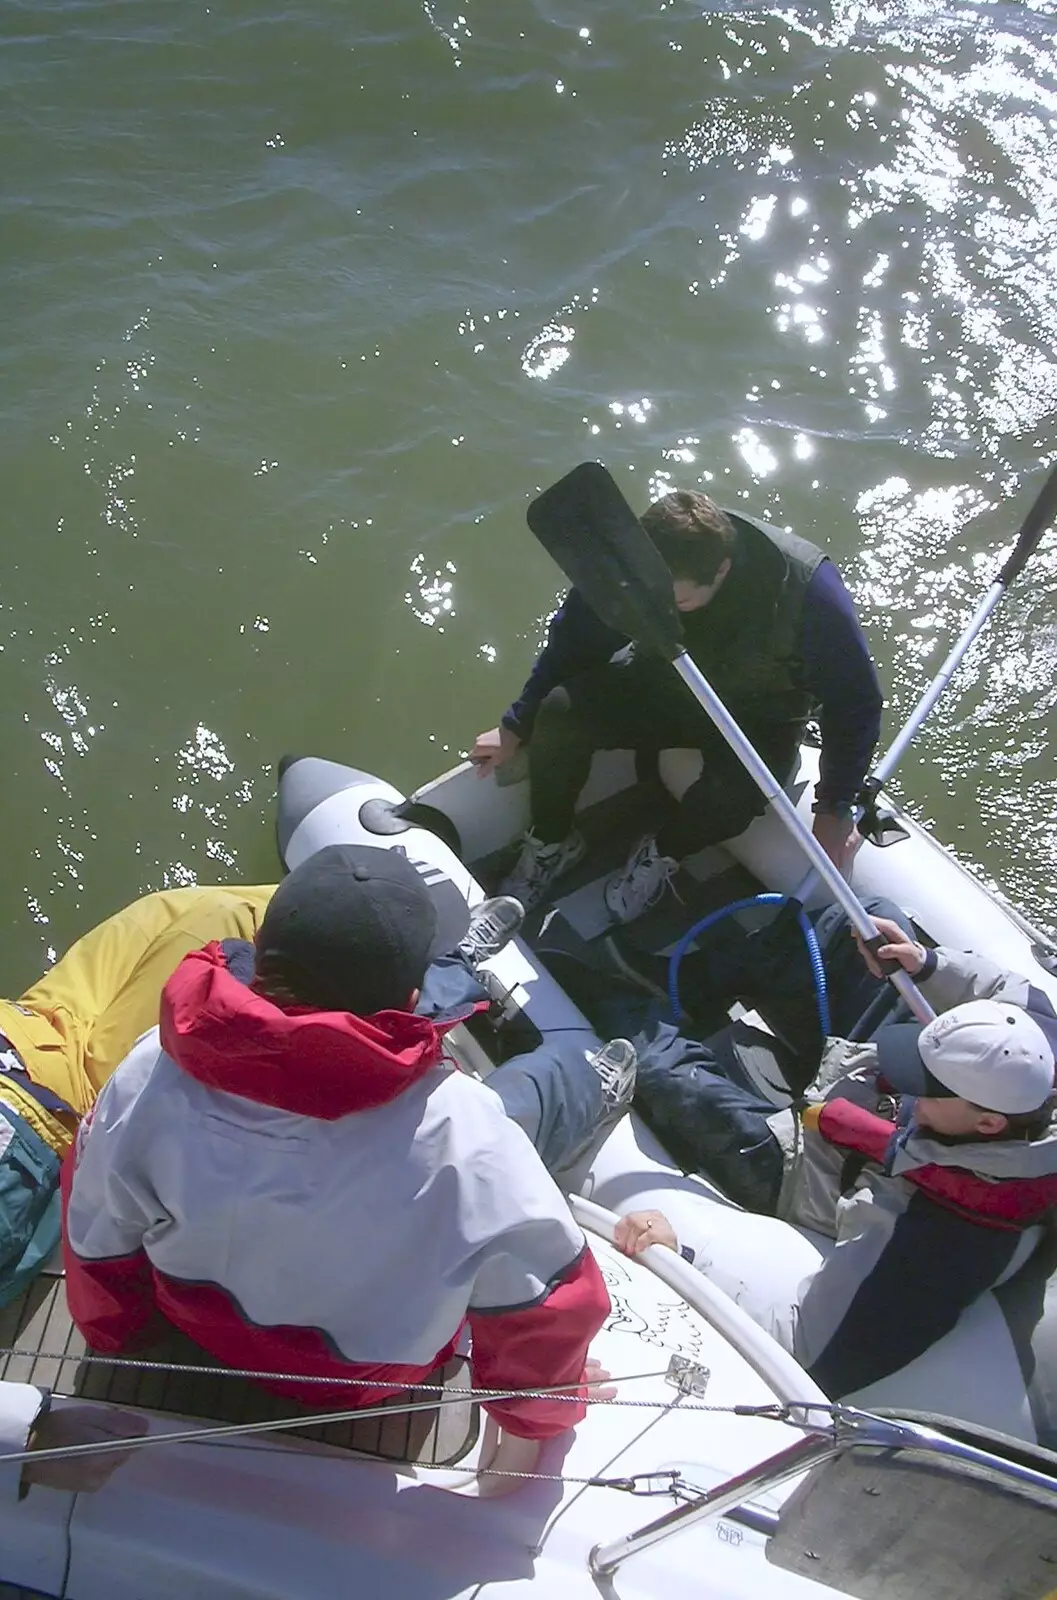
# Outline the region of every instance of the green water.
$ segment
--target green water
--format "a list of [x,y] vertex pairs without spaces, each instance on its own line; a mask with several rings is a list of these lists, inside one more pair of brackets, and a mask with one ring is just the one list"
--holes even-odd
[[[3,538],[0,580],[6,840],[0,884],[8,931],[5,992],[32,978],[48,953],[135,893],[166,883],[270,878],[274,760],[288,748],[356,762],[408,789],[450,763],[513,698],[561,582],[523,526],[527,500],[580,458],[601,456],[637,505],[661,487],[698,484],[827,544],[856,592],[889,698],[890,734],[966,619],[1057,448],[1057,5],[840,3],[770,12],[744,5],[403,0],[219,0],[8,0],[0,13]],[[1053,917],[1057,538],[1051,538],[996,619],[902,769],[902,791],[945,838],[1042,920]]]

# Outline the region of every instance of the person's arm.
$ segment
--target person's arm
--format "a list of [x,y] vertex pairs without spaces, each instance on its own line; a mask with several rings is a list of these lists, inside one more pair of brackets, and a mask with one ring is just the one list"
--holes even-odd
[[619,1220],[614,1233],[614,1244],[623,1253],[634,1258],[652,1245],[657,1245],[670,1249],[690,1265],[695,1263],[695,1252],[692,1246],[680,1243],[672,1225],[664,1214],[656,1209],[624,1214]]
[[[524,1389],[581,1384],[587,1364],[588,1346],[610,1311],[610,1300],[598,1267],[566,1201],[522,1131],[496,1104],[470,1165],[461,1177],[465,1236],[478,1240],[468,1313],[474,1388]],[[527,1440],[543,1440],[573,1427],[585,1415],[582,1401],[516,1399],[482,1402],[504,1431]]]
[[[938,1013],[961,1003],[976,999],[993,999],[1010,1002],[1027,1011],[1042,1029],[1057,1054],[1057,1012],[1049,996],[1022,975],[1004,969],[988,958],[972,951],[956,951],[948,947],[929,948],[917,942],[888,918],[875,918],[878,928],[889,941],[878,952],[882,958],[895,960],[926,989],[927,996]],[[880,978],[882,971],[859,939],[860,950],[871,972]]]
[[[609,1297],[597,1265],[585,1242],[579,1256],[526,1305],[472,1306],[468,1317],[472,1341],[471,1360],[474,1388],[507,1389],[538,1389],[582,1384],[587,1366],[588,1346],[610,1311]],[[525,1439],[542,1440],[564,1432],[583,1419],[586,1410],[581,1400],[550,1399],[486,1400],[484,1407],[507,1432]]]
[[[47,1411],[50,1401],[50,1392],[30,1384],[0,1381],[0,1455],[14,1454],[27,1449],[34,1426]],[[1,1461],[0,1466],[0,1505],[17,1501],[23,1492],[23,1462]]]
[[[69,1312],[91,1348],[112,1354],[140,1343],[150,1334],[156,1315],[154,1275],[142,1241],[148,1227],[157,1223],[160,1208],[143,1188],[127,1117],[137,1091],[134,1053],[102,1090],[93,1112],[84,1124],[62,1171],[63,1217],[63,1249]],[[139,1047],[156,1054],[157,1044],[148,1037]]]
[[975,999],[991,999],[1010,1002],[1027,1011],[1040,1026],[1053,1047],[1057,1050],[1057,1013],[1049,996],[1022,975],[1003,968],[988,958],[972,950],[956,951],[945,946],[927,952],[926,963],[920,974],[922,983],[927,985],[927,995],[938,1012],[965,1001]]
[[629,642],[626,637],[600,620],[577,588],[572,588],[550,621],[547,640],[518,698],[503,715],[500,723],[522,743],[529,741],[540,704],[550,691],[579,673],[606,663],[613,654]]
[[847,808],[848,814],[858,795],[879,737],[883,699],[877,674],[850,595],[834,565],[828,559],[819,566],[809,583],[804,602],[801,646],[805,686],[818,705],[822,743],[819,780],[814,800],[820,813],[835,814]]
[[866,1225],[856,1237],[841,1240],[812,1278],[800,1301],[794,1352],[809,1374],[832,1399],[841,1398],[901,1369],[952,1329],[963,1311],[998,1280],[1013,1259],[1021,1238],[1018,1230],[983,1226],[917,1192],[884,1238],[879,1227]]
[[[79,1405],[60,1400],[57,1406],[50,1405],[50,1395],[27,1385],[0,1383],[0,1453],[29,1451],[29,1460],[3,1464],[19,1472],[18,1499],[23,1498],[34,1485],[69,1493],[96,1492],[129,1458],[133,1450],[121,1443],[145,1436],[150,1427],[146,1415],[105,1405]],[[43,1402],[27,1428],[19,1419],[20,1407],[31,1404],[23,1395],[5,1392],[25,1390]],[[112,1444],[115,1448],[82,1454],[49,1454],[54,1451],[68,1451],[83,1445]]]

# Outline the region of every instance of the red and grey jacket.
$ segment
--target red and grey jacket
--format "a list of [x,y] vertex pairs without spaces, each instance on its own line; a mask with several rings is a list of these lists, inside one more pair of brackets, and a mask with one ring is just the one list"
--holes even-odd
[[[369,1380],[371,1388],[277,1382],[268,1386],[316,1407],[378,1403],[388,1382],[421,1381],[449,1356],[467,1323],[477,1387],[531,1389],[579,1382],[589,1342],[609,1312],[608,1291],[567,1205],[523,1132],[506,1118],[497,1095],[442,1060],[442,1026],[404,1012],[369,1016],[281,1009],[238,981],[216,943],[186,957],[164,989],[160,1028],[142,1038],[102,1091],[64,1171],[67,1292],[72,1315],[92,1347],[111,1353],[150,1339],[160,1314],[225,1364],[270,1373]],[[558,1400],[513,1400],[487,1404],[509,1432],[536,1439],[558,1434],[581,1418],[581,1406]]]
[[[1057,1122],[1038,1138],[945,1141],[912,1121],[912,1101],[904,1105],[898,1124],[877,1111],[890,1100],[873,1044],[830,1039],[807,1099],[822,1105],[804,1120],[786,1110],[767,1119],[785,1154],[785,1172],[777,1211],[783,1219],[837,1241],[819,1269],[801,1288],[796,1314],[795,1354],[829,1394],[842,1396],[903,1367],[950,1330],[961,1314],[981,1293],[1009,1279],[1034,1252],[1057,1208]],[[1002,998],[1030,1009],[1040,1022],[1055,1022],[1049,1002],[1023,979],[974,954],[940,950],[919,981],[938,1012],[972,998]]]

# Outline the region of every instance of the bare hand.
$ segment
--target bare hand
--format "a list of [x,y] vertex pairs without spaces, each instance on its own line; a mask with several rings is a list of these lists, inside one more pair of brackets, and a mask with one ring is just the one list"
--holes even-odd
[[[926,960],[926,949],[914,940],[896,923],[890,919],[876,916],[872,919],[887,942],[880,946],[877,953],[883,959],[896,961],[912,978],[920,972]],[[855,938],[864,961],[871,973],[878,978],[886,976],[872,953],[866,948],[859,934],[855,932]]]
[[[498,1427],[493,1417],[486,1415],[476,1489],[478,1498],[496,1498],[506,1496],[525,1486],[519,1474],[531,1474],[536,1465],[541,1447],[540,1442],[522,1438]],[[591,1397],[604,1400],[615,1399],[618,1389],[609,1381],[611,1376],[594,1357],[586,1358],[581,1380]]]
[[851,815],[839,816],[823,812],[816,812],[814,818],[812,830],[815,838],[832,862],[845,877],[848,873],[861,840]]
[[[145,1416],[111,1407],[83,1406],[56,1406],[39,1419],[33,1429],[29,1449],[33,1451],[138,1438],[148,1433],[149,1422]],[[93,1492],[99,1489],[132,1454],[131,1449],[109,1451],[70,1457],[43,1458],[35,1463],[31,1458],[23,1464],[22,1483],[71,1492]]]
[[536,1467],[541,1447],[540,1442],[519,1437],[499,1428],[491,1416],[486,1415],[476,1486],[477,1498],[502,1498],[526,1486],[521,1474],[531,1474]]
[[478,735],[468,759],[476,766],[478,778],[484,778],[513,757],[521,747],[522,741],[508,728],[501,726]]
[[639,1255],[650,1245],[657,1244],[674,1250],[678,1248],[677,1237],[669,1221],[659,1210],[649,1210],[627,1214],[619,1220],[614,1233],[614,1244],[624,1253],[633,1257]]
[[610,1382],[611,1376],[608,1370],[604,1369],[595,1357],[587,1357],[583,1375],[583,1382],[589,1386],[589,1396],[594,1399],[609,1400],[616,1397],[617,1387]]

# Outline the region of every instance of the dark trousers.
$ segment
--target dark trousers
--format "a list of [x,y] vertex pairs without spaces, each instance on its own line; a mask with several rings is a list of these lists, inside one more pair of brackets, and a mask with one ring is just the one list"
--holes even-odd
[[702,1042],[680,1035],[672,1024],[660,1024],[648,1039],[641,1036],[634,1041],[639,1052],[635,1106],[671,1155],[685,1170],[702,1172],[738,1205],[755,1213],[774,1214],[783,1176],[783,1153],[766,1120],[777,1108],[756,1091],[743,1073],[738,1057],[739,1023]]
[[[774,1214],[783,1175],[783,1153],[768,1124],[776,1106],[759,1092],[747,1064],[755,1058],[756,1069],[772,1082],[784,1079],[794,1094],[802,1091],[817,1073],[821,1046],[809,973],[803,972],[800,1012],[792,985],[781,997],[784,1018],[797,1022],[798,1048],[766,1031],[736,1021],[702,1040],[681,1032],[658,1016],[656,1005],[639,995],[604,993],[596,977],[593,990],[583,982],[574,995],[603,1034],[623,1033],[634,1041],[638,1056],[635,1106],[673,1158],[686,1170],[702,1172],[740,1206],[757,1213]],[[815,920],[827,968],[835,1034],[851,1030],[875,996],[889,987],[868,974],[851,936],[848,920],[838,907],[827,908]],[[767,978],[779,976],[773,947],[762,958],[758,943],[746,941],[744,982],[765,988]],[[890,917],[911,932],[906,916],[892,902],[873,900],[866,903],[873,914]],[[795,955],[791,936],[784,957]],[[728,1002],[739,992],[737,986],[724,997]],[[753,957],[761,964],[752,972]]]
[[[763,796],[688,689],[665,662],[650,658],[610,664],[575,677],[548,698],[541,707],[528,749],[532,819],[535,833],[546,844],[564,839],[572,829],[576,802],[589,774],[592,757],[597,750],[628,749],[653,759],[665,748],[699,749],[705,761],[701,775],[679,802],[672,801],[656,838],[661,853],[678,859],[742,832],[767,806]],[[784,782],[794,766],[803,729],[799,722],[757,723],[743,729],[778,779]]]

